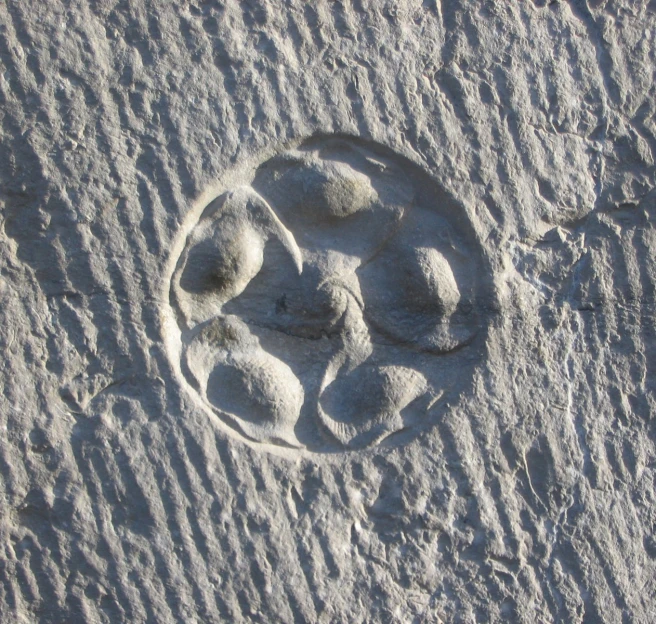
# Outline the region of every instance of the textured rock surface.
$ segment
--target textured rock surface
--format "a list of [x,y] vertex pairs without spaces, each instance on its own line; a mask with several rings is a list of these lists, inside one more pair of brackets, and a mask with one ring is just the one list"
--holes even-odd
[[[656,172],[655,3],[601,0],[491,2],[438,0],[313,2],[10,0],[0,5],[0,345],[4,354],[0,400],[0,621],[14,622],[650,622],[656,618],[655,389]],[[184,228],[226,189],[247,208],[247,172],[314,137],[353,136],[423,170],[454,203],[450,214],[465,224],[489,306],[472,305],[486,319],[456,395],[441,404],[433,423],[399,445],[273,453],[264,445],[278,436],[234,432],[184,387],[169,345],[183,330],[171,321],[171,265],[186,253]],[[428,228],[427,239],[405,263],[434,268],[403,284],[372,264],[361,293],[383,326],[390,304],[380,282],[440,292],[442,316],[456,313],[466,285],[443,265]],[[255,384],[243,380],[267,367],[264,356],[238,358],[256,339],[231,328],[239,348],[198,357],[242,366],[233,401],[275,396],[275,423],[289,423],[302,400],[292,371],[283,385],[264,376]],[[312,161],[301,178],[332,200],[313,206],[337,214],[367,210],[374,192],[363,170]],[[397,390],[390,414],[425,388],[404,360],[342,383],[367,387],[383,403]],[[343,289],[320,289],[316,280],[297,291],[325,295],[306,303],[325,332],[340,309],[358,310]],[[261,221],[246,259],[228,245],[223,250],[249,278],[259,265],[257,242],[276,228]],[[339,404],[349,389],[325,398],[333,412],[356,420],[366,403]],[[287,191],[259,185],[272,203],[299,192],[292,174]],[[302,212],[296,240],[312,239],[313,213]],[[192,270],[185,293],[204,292],[203,276]],[[352,269],[331,263],[331,275]],[[227,401],[215,382],[216,402]]]
[[305,141],[258,166],[236,190],[228,190],[190,214],[172,254],[167,280],[170,308],[164,308],[166,343],[180,381],[209,411],[247,439],[277,447],[320,452],[339,452],[405,442],[418,430],[424,429],[445,413],[471,377],[471,369],[483,355],[484,331],[495,303],[477,244],[463,209],[414,164],[380,148],[348,137],[322,136]]

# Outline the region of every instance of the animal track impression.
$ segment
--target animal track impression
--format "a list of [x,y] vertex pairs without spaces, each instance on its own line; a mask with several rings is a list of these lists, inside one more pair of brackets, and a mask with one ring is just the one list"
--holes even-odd
[[483,266],[478,246],[463,209],[416,165],[381,146],[346,137],[323,137],[311,139],[271,158],[243,176],[243,184],[229,189],[208,204],[184,229],[170,269],[169,299],[173,314],[168,340],[175,366],[201,402],[232,431],[253,442],[296,448],[316,452],[333,452],[404,442],[435,420],[449,399],[461,392],[478,360],[486,322],[479,305]]

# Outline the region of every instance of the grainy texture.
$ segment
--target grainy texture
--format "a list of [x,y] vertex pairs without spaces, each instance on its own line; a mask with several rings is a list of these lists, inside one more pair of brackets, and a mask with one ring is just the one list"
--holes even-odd
[[[0,460],[0,621],[13,622],[650,622],[656,619],[655,291],[656,3],[601,0],[481,2],[477,0],[290,2],[8,0],[0,5],[0,298],[2,369]],[[167,266],[183,222],[201,196],[250,162],[307,137],[339,133],[379,143],[414,162],[461,203],[484,257],[497,305],[471,385],[428,430],[404,446],[286,459],[229,435],[182,390],[164,345]]]

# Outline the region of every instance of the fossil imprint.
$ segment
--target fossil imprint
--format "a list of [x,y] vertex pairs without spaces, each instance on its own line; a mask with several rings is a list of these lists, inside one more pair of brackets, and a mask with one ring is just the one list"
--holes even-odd
[[431,421],[442,405],[470,377],[485,319],[477,304],[480,295],[481,263],[462,208],[444,193],[420,168],[383,147],[344,137],[312,139],[261,164],[248,184],[229,190],[213,200],[190,228],[172,274],[169,296],[179,331],[180,371],[205,406],[233,431],[252,441],[322,452],[357,449],[406,439]]

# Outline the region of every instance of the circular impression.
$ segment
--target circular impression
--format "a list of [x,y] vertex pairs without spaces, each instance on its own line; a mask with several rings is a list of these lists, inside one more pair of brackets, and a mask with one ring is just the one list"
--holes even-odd
[[343,136],[312,138],[231,178],[237,181],[192,213],[179,237],[167,274],[166,340],[174,366],[187,390],[232,434],[256,444],[325,453],[404,443],[435,422],[448,403],[466,388],[480,359],[486,324],[482,309],[483,257],[464,209],[416,165],[382,146]]

